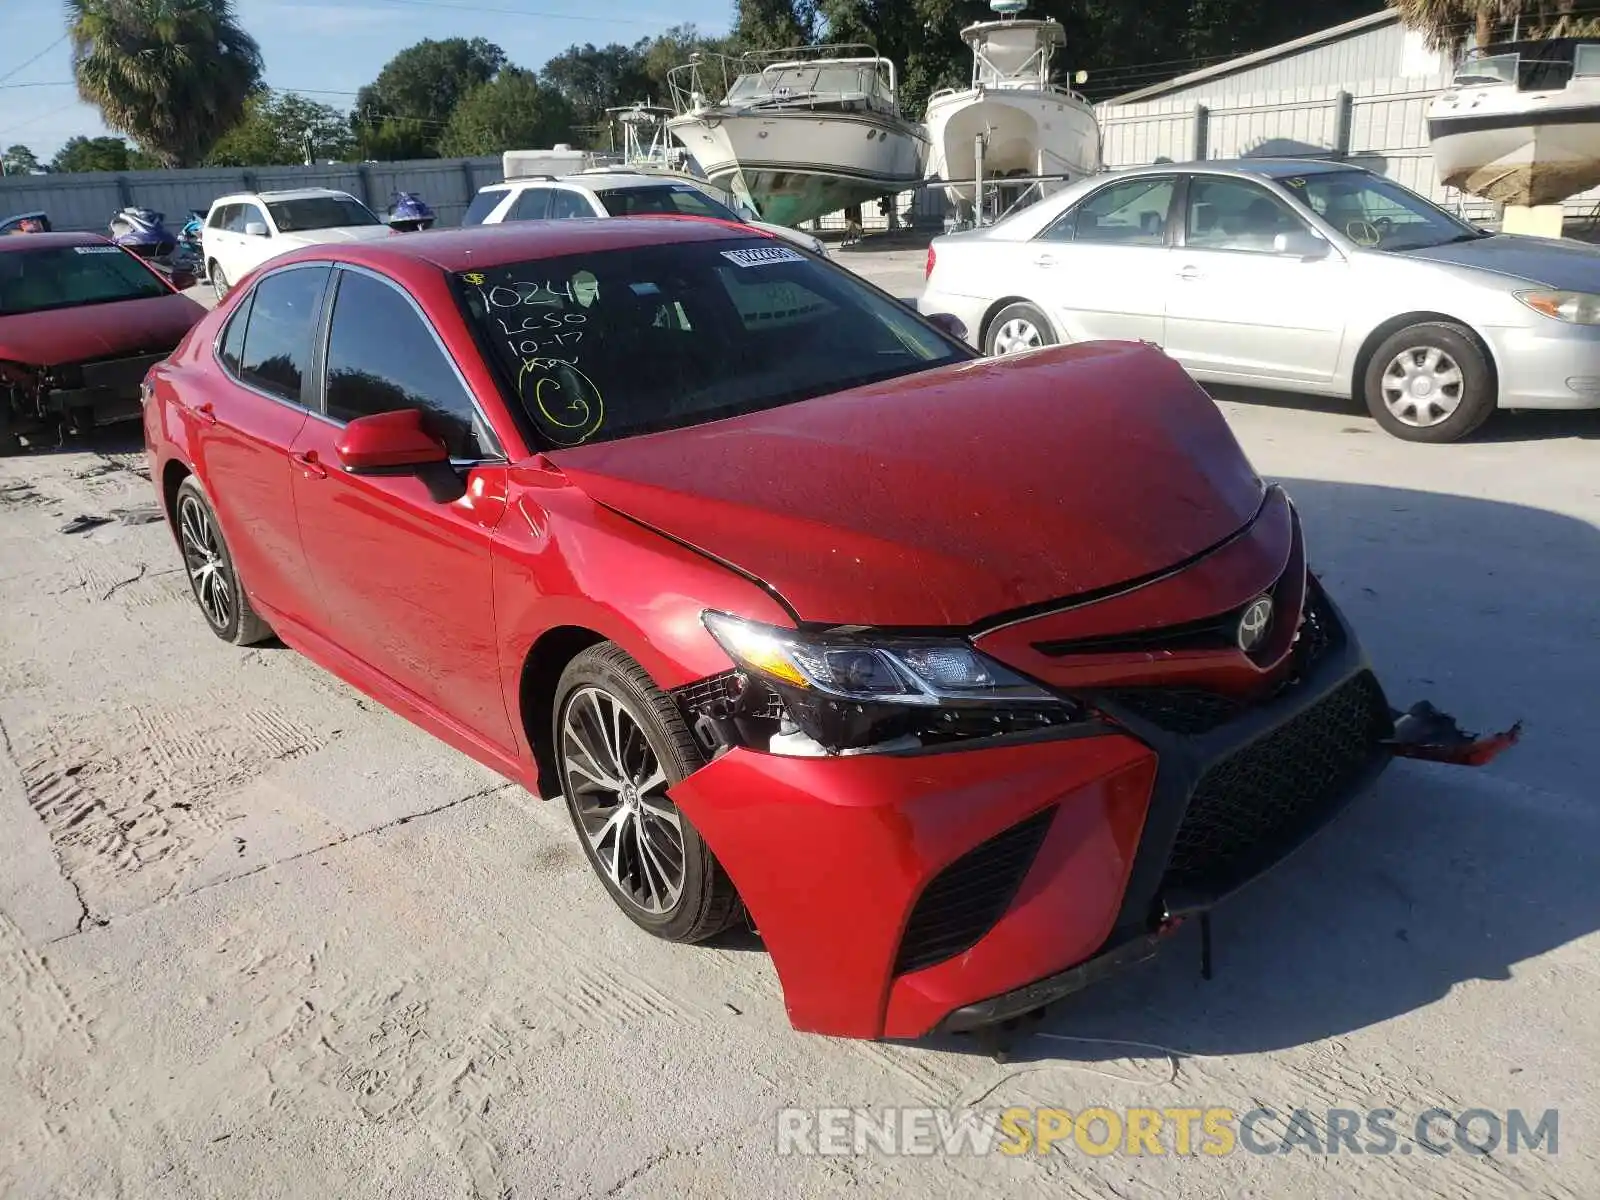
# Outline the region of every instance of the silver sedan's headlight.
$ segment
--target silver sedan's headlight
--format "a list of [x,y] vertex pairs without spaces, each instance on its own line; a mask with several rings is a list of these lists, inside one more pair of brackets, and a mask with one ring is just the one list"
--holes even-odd
[[1573,291],[1541,289],[1517,292],[1515,297],[1526,306],[1543,315],[1570,324],[1590,326],[1600,325],[1600,295]]

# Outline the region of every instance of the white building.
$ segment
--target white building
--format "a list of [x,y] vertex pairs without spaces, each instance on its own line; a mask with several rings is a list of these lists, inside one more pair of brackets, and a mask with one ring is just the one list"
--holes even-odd
[[[1124,95],[1097,106],[1108,167],[1249,156],[1343,156],[1478,220],[1497,216],[1496,205],[1439,186],[1429,147],[1426,114],[1431,98],[1450,84],[1453,64],[1426,46],[1422,35],[1402,26],[1397,15],[1387,10]],[[1594,211],[1598,196],[1592,192],[1566,201],[1569,214]]]

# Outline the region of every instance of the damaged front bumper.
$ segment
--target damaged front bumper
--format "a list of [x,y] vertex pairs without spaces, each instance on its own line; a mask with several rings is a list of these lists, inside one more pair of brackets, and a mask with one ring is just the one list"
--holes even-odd
[[0,400],[5,401],[1,417],[11,433],[26,435],[44,430],[55,431],[65,428],[80,433],[91,427],[137,418],[141,412],[140,386],[151,367],[164,360],[166,354],[156,353],[41,368],[8,365],[0,382]]
[[792,758],[735,747],[675,787],[672,795],[730,873],[772,957],[795,1028],[840,1036],[899,1039],[991,1027],[1030,1013],[1155,953],[1166,936],[1275,866],[1340,814],[1397,755],[1470,763],[1486,761],[1517,736],[1474,739],[1428,708],[1395,714],[1343,617],[1319,592],[1319,653],[1296,677],[1267,702],[1219,717],[1137,705],[1124,692],[1085,696],[1101,718],[1085,725],[951,746],[852,757]]

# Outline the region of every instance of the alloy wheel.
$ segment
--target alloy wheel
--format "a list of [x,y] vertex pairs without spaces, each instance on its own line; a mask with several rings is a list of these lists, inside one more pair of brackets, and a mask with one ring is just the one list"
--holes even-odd
[[686,859],[683,829],[677,809],[666,796],[668,777],[643,730],[621,701],[606,690],[590,686],[574,692],[567,705],[561,729],[563,782],[581,829],[597,861],[620,896],[644,913],[657,916],[673,909],[683,892]]
[[1441,424],[1455,413],[1462,400],[1466,376],[1451,354],[1436,346],[1419,346],[1404,350],[1391,361],[1382,378],[1381,385],[1384,404],[1397,421],[1414,428],[1425,428]]
[[204,504],[194,496],[185,495],[181,498],[179,508],[179,530],[185,566],[197,599],[209,623],[219,632],[227,629],[233,614],[233,582],[212,517]]
[[1012,318],[1000,326],[995,335],[993,354],[998,355],[1010,354],[1039,348],[1045,344],[1039,329],[1030,321],[1024,318]]
[[219,303],[226,298],[230,286],[226,276],[219,264],[213,264],[209,274],[212,287],[216,298]]

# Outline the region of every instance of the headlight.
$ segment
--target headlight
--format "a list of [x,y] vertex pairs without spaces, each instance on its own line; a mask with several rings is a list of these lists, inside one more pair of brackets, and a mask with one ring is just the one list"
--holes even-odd
[[704,613],[705,626],[738,666],[781,700],[782,720],[821,750],[844,753],[1035,730],[1082,719],[1077,707],[991,659],[962,640],[885,637],[865,630],[832,630],[824,635],[777,628],[716,612]]
[[1549,290],[1515,292],[1517,300],[1545,316],[1571,324],[1591,326],[1600,325],[1600,295],[1571,291]]

